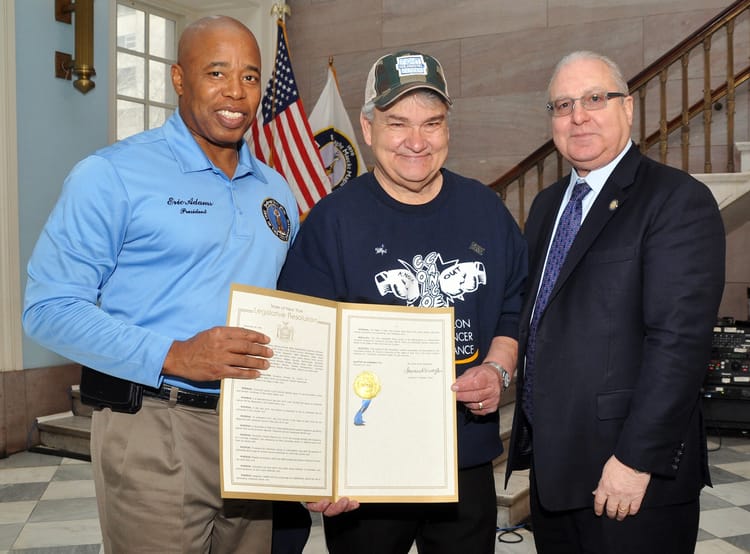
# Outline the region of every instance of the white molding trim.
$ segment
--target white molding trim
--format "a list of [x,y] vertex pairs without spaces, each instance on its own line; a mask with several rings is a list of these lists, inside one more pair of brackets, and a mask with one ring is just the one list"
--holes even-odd
[[0,129],[4,130],[0,135],[0,371],[6,371],[22,369],[22,347],[20,265],[19,246],[17,128],[16,114],[15,1],[1,1],[0,6],[0,75],[4,76],[3,83],[0,87]]

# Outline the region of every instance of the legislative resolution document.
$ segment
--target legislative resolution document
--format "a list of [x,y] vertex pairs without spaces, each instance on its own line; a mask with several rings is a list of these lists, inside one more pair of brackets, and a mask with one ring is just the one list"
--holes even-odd
[[271,337],[271,367],[255,380],[223,379],[220,400],[222,493],[223,497],[311,501],[348,497],[367,502],[457,502],[456,401],[450,387],[455,378],[453,309],[342,303],[267,289],[232,285],[227,325],[254,329]]

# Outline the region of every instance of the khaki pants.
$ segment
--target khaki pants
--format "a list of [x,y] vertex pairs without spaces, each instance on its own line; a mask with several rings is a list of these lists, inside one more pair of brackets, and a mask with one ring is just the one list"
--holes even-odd
[[271,503],[264,501],[223,500],[220,495],[219,442],[219,420],[217,412],[178,405],[144,396],[142,409],[136,414],[113,413],[108,409],[98,410],[93,414],[91,443],[92,465],[105,552],[109,554],[223,553],[268,554],[271,550]]

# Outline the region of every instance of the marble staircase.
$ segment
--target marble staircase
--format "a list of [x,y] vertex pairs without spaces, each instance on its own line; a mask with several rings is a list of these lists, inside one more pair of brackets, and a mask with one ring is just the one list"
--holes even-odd
[[60,453],[68,456],[85,459],[90,458],[89,442],[90,438],[91,408],[81,403],[80,398],[80,393],[78,385],[74,385],[70,390],[71,410],[51,415],[36,417],[36,425],[39,431],[40,443],[37,448]]

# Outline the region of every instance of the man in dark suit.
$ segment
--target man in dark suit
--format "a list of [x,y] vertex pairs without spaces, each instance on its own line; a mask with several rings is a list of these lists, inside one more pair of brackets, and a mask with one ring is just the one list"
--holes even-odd
[[574,52],[558,63],[549,86],[549,105],[554,143],[572,166],[572,173],[539,194],[533,203],[525,229],[530,257],[528,288],[521,316],[518,392],[507,473],[530,467],[532,523],[537,550],[542,553],[693,553],[697,535],[700,489],[710,483],[699,391],[709,361],[712,333],[724,284],[725,235],[717,205],[708,188],[687,174],[644,157],[630,139],[634,104],[618,67],[609,59],[591,52]]

